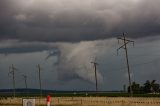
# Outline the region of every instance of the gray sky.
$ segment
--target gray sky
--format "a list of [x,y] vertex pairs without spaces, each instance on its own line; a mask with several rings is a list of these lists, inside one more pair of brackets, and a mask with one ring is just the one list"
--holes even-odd
[[[129,59],[131,67],[132,76],[132,80],[143,84],[147,79],[152,80],[154,79],[160,82],[159,76],[160,74],[159,70],[160,58],[159,52],[160,38],[160,14],[159,10],[160,0],[84,0],[82,1],[76,0],[19,0],[1,0],[0,3],[0,73],[0,88],[12,88],[11,77],[8,77],[9,66],[13,64],[20,70],[16,72],[16,87],[20,88],[24,87],[23,79],[21,75],[24,74],[28,75],[28,86],[31,88],[38,88],[38,75],[36,65],[40,64],[42,68],[42,81],[43,88],[49,89],[66,90],[95,90],[95,84],[93,66],[90,62],[94,60],[94,57],[97,57],[98,67],[98,72],[99,90],[121,90],[124,84],[128,84],[126,65],[124,50],[120,51],[118,57],[116,54],[116,50],[122,43],[118,44],[116,37],[121,36],[123,32],[126,32],[128,38],[135,41],[135,48],[128,44],[129,52]],[[8,80],[1,80],[6,79]]]

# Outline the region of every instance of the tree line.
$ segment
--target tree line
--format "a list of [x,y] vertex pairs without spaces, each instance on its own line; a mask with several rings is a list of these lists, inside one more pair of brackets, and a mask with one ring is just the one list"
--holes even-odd
[[[160,84],[156,83],[156,80],[151,80],[153,81],[148,80],[142,85],[141,85],[135,82],[132,82],[132,85],[131,85],[133,93],[159,93],[160,91]],[[130,92],[130,85],[128,88],[128,92]]]

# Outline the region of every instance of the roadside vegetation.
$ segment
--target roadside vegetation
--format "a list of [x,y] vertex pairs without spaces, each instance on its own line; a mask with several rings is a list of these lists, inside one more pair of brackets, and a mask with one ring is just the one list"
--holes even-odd
[[[141,85],[135,82],[133,82],[131,86],[132,88],[133,93],[136,94],[151,94],[156,95],[154,94],[159,94],[160,90],[160,84],[156,83],[156,80],[152,80],[152,81],[147,80],[143,85]],[[128,92],[130,92],[130,88],[128,86]]]

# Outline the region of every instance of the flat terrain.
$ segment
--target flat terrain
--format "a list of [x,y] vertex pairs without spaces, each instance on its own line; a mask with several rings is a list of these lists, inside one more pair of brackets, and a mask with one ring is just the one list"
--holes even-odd
[[[51,106],[160,106],[160,98],[156,98],[136,97],[52,97],[51,100]],[[22,105],[22,98],[2,98],[4,99],[0,99],[0,105],[18,105],[18,106]],[[46,98],[41,98],[41,99],[33,97],[36,99],[36,106],[38,105],[42,105],[45,106],[46,104]]]

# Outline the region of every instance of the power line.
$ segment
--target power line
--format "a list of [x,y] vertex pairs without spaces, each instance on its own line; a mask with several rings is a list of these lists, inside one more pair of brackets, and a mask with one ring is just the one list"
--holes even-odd
[[130,44],[128,43],[132,42],[134,47],[134,41],[126,39],[126,37],[124,33],[123,32],[123,37],[116,38],[118,39],[118,43],[120,39],[121,40],[123,41],[123,45],[118,48],[117,51],[117,55],[118,53],[118,52],[122,47],[125,51],[126,57],[127,66],[128,72],[129,82],[129,84],[130,88],[129,86],[130,90],[130,96],[132,96],[133,91],[132,93],[131,80],[130,72],[129,61],[128,57],[127,44]]
[[[156,58],[158,59],[150,60],[151,61],[141,63],[135,64],[130,65],[130,67],[135,67],[144,65],[149,64],[150,64],[156,61],[160,61],[160,58]],[[111,71],[123,70],[124,72],[124,69],[128,68],[126,67],[119,67],[121,68],[114,69]],[[110,66],[110,64],[105,64],[101,63],[101,65],[106,65]]]

